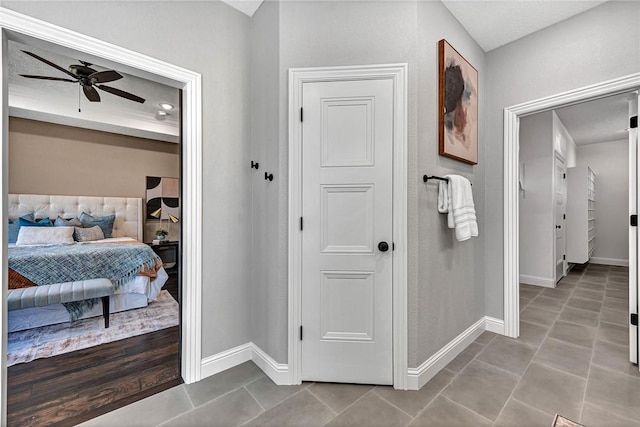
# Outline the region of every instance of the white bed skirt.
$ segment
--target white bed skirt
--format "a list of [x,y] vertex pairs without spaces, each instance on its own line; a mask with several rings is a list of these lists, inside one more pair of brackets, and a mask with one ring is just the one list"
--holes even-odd
[[[161,267],[155,280],[151,281],[148,277],[140,276],[120,288],[110,299],[110,312],[113,313],[147,306],[148,302],[156,299],[168,279],[168,273]],[[8,311],[8,332],[14,332],[54,324],[69,322],[69,313],[61,303],[47,306]],[[84,314],[80,319],[102,316],[102,304],[96,304],[93,308]]]

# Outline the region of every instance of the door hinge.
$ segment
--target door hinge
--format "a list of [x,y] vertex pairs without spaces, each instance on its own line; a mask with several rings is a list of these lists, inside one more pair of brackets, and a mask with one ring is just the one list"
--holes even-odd
[[634,214],[630,216],[630,226],[632,226],[636,227],[637,225],[637,214]]
[[395,242],[392,242],[392,251],[395,251]]
[[563,219],[567,220],[566,219],[566,214],[563,214]]
[[563,260],[566,260],[566,255],[563,255]]
[[630,126],[629,124],[630,129],[634,129],[638,127],[638,117],[637,115],[635,116],[630,117]]
[[638,314],[634,313],[631,313],[630,316],[630,321],[631,325],[638,326]]
[[300,335],[299,335],[300,337],[300,341],[304,340],[303,339],[303,327],[301,324],[300,329],[300,333],[299,331]]
[[300,217],[300,229],[302,232],[303,228],[303,217]]
[[301,106],[300,111],[300,121],[303,122],[303,109]]
[[563,173],[563,179],[566,179],[566,173]]

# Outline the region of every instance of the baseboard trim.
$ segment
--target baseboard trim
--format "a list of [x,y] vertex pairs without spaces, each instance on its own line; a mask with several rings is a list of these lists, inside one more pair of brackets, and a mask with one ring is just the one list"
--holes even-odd
[[223,371],[231,368],[247,361],[252,360],[252,343],[247,343],[202,359],[201,364],[201,379],[211,376]]
[[488,316],[485,316],[485,330],[491,332],[502,335],[504,335],[505,329],[504,324],[504,320]]
[[530,285],[546,287],[551,288],[555,288],[555,280],[551,278],[547,278],[535,276],[526,275],[520,274],[520,283]]
[[599,264],[615,266],[621,266],[628,267],[629,265],[629,260],[627,259],[618,259],[599,257],[591,257],[589,260],[590,263],[595,264]]
[[277,385],[289,385],[290,383],[288,364],[282,364],[278,363],[255,344],[251,343],[252,354],[251,359],[257,366],[261,368],[266,375]]
[[289,375],[288,365],[278,363],[255,344],[250,342],[216,354],[203,359],[201,363],[201,379],[211,376],[251,360],[277,385],[288,385],[290,380]]

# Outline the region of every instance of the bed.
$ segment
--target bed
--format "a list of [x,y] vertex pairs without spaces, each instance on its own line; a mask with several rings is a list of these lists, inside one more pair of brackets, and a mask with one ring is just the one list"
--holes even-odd
[[[83,212],[96,217],[115,214],[112,238],[94,242],[110,246],[126,246],[127,243],[143,241],[143,231],[142,198],[105,197],[8,194],[8,216],[10,221],[16,221],[24,215],[33,214],[36,220],[46,218],[54,220],[58,217],[65,218],[79,217]],[[152,301],[156,299],[168,277],[164,268],[159,268],[155,279],[145,276],[137,276],[119,285],[110,299],[110,313],[145,307]],[[11,332],[64,322],[72,320],[69,311],[61,303],[42,307],[38,307],[9,311],[8,316],[8,330]],[[78,315],[79,319],[103,315],[101,306],[98,304]],[[83,245],[81,242],[72,245]]]

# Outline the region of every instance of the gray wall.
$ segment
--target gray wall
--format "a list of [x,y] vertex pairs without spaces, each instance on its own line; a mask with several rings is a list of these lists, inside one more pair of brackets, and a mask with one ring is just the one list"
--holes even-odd
[[552,111],[545,112],[525,117],[520,120],[520,162],[524,164],[525,176],[523,183],[525,190],[520,192],[520,276],[524,275],[547,279],[553,281],[555,277],[554,247],[555,243],[555,230],[553,185],[554,163],[554,154],[552,124]]
[[[9,193],[133,197],[146,198],[146,176],[178,177],[180,168],[179,157],[179,148],[177,144],[48,123],[12,117],[9,121]],[[159,226],[159,221],[145,221],[144,233],[145,241],[153,241],[155,231]],[[171,240],[179,239],[180,224],[171,225]]]
[[247,162],[251,156],[250,133],[250,69],[249,36],[250,18],[220,2],[127,2],[121,1],[91,2],[89,16],[78,2],[48,1],[20,2],[2,1],[1,6],[107,41],[200,73],[203,77],[203,302],[202,356],[206,357],[250,341],[249,285],[251,278],[251,269],[247,267],[251,260],[251,172]]
[[[261,106],[254,110],[253,123],[254,136],[253,153],[265,155],[265,166],[276,175],[274,182],[267,185],[259,176],[254,181],[254,289],[252,310],[253,340],[279,362],[287,362],[287,298],[288,112],[288,69],[300,67],[375,64],[405,62],[409,64],[408,132],[409,184],[408,204],[409,250],[409,366],[416,367],[452,339],[484,315],[483,253],[483,146],[483,116],[480,117],[480,165],[475,167],[439,157],[437,153],[437,41],[446,37],[479,71],[480,111],[484,111],[484,53],[440,2],[410,2],[288,1],[278,4],[264,3],[254,18],[254,39],[258,44],[252,67],[254,71],[266,70],[264,75],[254,75],[254,102],[271,110],[270,96],[274,87],[279,88],[279,135],[274,135],[271,120],[273,111],[268,110],[268,121]],[[461,173],[473,181],[481,237],[464,243],[456,242],[452,231],[446,228],[446,221],[436,210],[437,186],[423,184],[420,177],[425,173]],[[279,58],[279,81],[270,80],[275,56]],[[279,27],[278,50],[274,46],[274,36],[265,21]],[[270,154],[277,153],[277,162],[272,164]],[[261,87],[266,78],[271,88]],[[267,213],[266,219],[259,216],[262,211]]]
[[503,109],[509,106],[634,73],[640,72],[640,3],[611,1],[543,30],[487,53],[487,107],[485,140],[486,145],[485,168],[486,172],[485,213],[486,295],[486,315],[503,318],[503,154]]
[[628,247],[628,203],[629,163],[628,140],[623,140],[578,146],[577,153],[577,166],[590,166],[596,175],[596,246],[592,257],[607,258],[628,261],[629,256]]

